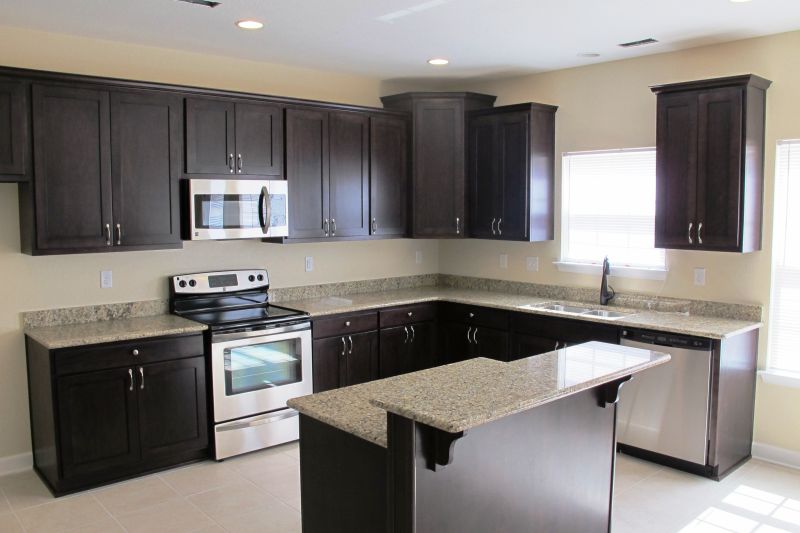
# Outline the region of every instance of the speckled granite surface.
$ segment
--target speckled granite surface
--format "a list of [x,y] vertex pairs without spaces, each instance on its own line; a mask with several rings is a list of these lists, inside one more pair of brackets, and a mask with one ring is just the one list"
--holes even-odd
[[158,315],[152,316],[106,320],[88,323],[73,324],[39,327],[25,327],[25,334],[49,349],[55,349],[86,345],[131,340],[152,337],[183,334],[195,332],[201,332],[208,328],[204,325],[172,315]]
[[279,288],[270,289],[270,301],[277,303],[292,300],[327,297],[340,295],[365,293],[412,288],[437,286],[439,274],[419,275],[365,280],[304,286],[297,287]]
[[[441,287],[420,287],[420,288],[326,297],[302,300],[282,301],[281,305],[308,312],[314,317],[430,301],[445,301],[550,316],[556,316],[585,321],[651,329],[660,331],[720,339],[758,328],[761,324],[757,322],[715,317],[658,311],[650,311],[614,306],[608,308],[631,314],[623,319],[611,320],[583,315],[565,314],[535,307],[551,301],[565,302],[563,300],[551,299],[521,294]],[[572,301],[574,305],[597,308],[602,306]]]
[[136,302],[116,303],[33,311],[23,313],[23,324],[25,328],[41,327],[74,324],[83,324],[102,321],[151,316],[164,315],[168,313],[168,300],[164,299]]
[[652,351],[592,342],[508,363],[480,358],[368,383],[290,400],[289,405],[304,414],[384,447],[386,443],[386,410],[451,433],[462,431],[595,387],[667,362],[670,356]]

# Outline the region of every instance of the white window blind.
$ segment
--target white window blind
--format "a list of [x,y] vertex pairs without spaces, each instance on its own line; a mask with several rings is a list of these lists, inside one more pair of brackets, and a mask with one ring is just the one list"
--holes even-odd
[[800,140],[779,141],[777,151],[773,243],[773,262],[772,293],[770,303],[770,327],[768,353],[768,369],[800,374],[800,281],[800,209],[796,206],[800,205]]
[[665,268],[665,250],[654,248],[655,200],[655,148],[571,153],[564,154],[562,162],[563,192],[562,231],[562,262],[601,263],[606,254],[613,265],[646,268]]

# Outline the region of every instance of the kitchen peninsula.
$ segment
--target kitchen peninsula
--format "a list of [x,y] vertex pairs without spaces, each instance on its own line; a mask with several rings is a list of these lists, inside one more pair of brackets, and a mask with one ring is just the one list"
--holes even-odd
[[302,507],[311,511],[302,514],[304,533],[370,531],[437,533],[473,531],[609,531],[614,477],[616,402],[620,387],[637,373],[670,361],[667,354],[597,342],[590,342],[511,362],[479,358],[290,400],[289,405],[300,412]]

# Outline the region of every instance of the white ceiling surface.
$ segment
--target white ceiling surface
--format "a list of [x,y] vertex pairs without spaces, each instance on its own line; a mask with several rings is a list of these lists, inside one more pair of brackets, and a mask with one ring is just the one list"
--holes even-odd
[[[539,72],[793,30],[800,29],[800,0],[756,0],[739,4],[724,0],[226,0],[214,9],[168,0],[1,0],[0,25],[20,27],[248,59],[366,75],[383,79],[416,78],[487,78]],[[264,30],[247,32],[234,27],[235,20],[252,17],[265,22]],[[649,37],[657,38],[661,44],[624,50],[616,44]],[[447,57],[452,64],[437,69],[425,63],[430,57]],[[598,52],[602,56],[591,60],[576,56],[583,52]]]

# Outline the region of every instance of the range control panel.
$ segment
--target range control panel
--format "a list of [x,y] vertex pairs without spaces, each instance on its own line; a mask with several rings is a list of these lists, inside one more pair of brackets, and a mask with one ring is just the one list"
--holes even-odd
[[178,275],[171,278],[171,290],[176,294],[199,294],[218,293],[249,290],[269,287],[269,281],[267,271],[262,269],[260,270],[242,270],[213,272]]

